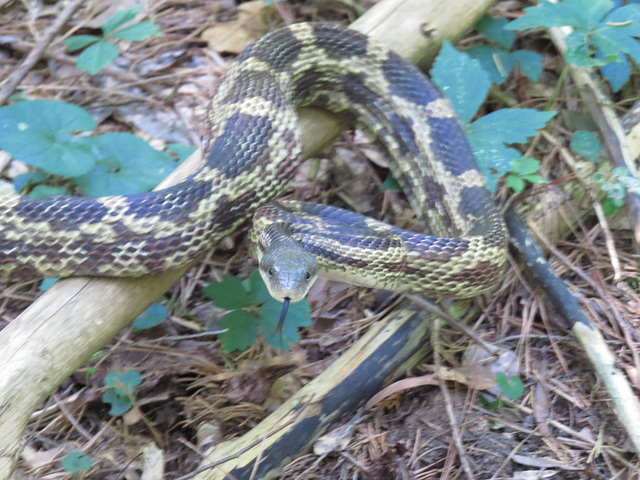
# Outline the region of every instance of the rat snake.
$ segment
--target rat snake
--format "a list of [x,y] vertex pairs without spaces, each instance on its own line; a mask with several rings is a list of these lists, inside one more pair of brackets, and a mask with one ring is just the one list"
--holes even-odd
[[[259,257],[265,252],[265,244],[285,234],[318,258],[319,269],[331,271],[329,276],[363,285],[439,296],[462,297],[475,295],[493,286],[504,267],[506,256],[506,231],[503,220],[495,207],[453,111],[419,70],[385,47],[354,31],[329,24],[297,24],[268,33],[245,49],[228,70],[208,110],[209,135],[204,144],[203,162],[196,172],[181,183],[166,189],[141,194],[93,198],[64,196],[39,199],[18,195],[0,196],[0,277],[3,281],[46,276],[139,276],[184,265],[255,216],[253,235]],[[285,193],[301,155],[301,137],[295,107],[316,106],[340,113],[377,138],[393,159],[391,169],[418,215],[424,216],[430,235],[409,232],[340,208],[290,201],[269,202]]]

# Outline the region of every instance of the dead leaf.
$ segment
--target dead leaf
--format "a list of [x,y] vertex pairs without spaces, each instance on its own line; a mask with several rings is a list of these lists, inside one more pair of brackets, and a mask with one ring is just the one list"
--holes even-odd
[[276,10],[272,6],[265,8],[265,0],[256,0],[244,3],[238,6],[238,17],[234,20],[220,23],[206,30],[202,33],[202,37],[207,43],[209,48],[217,52],[238,54],[249,44],[266,32],[269,24],[269,20]]
[[433,374],[418,377],[408,378],[396,382],[384,388],[370,399],[365,406],[365,410],[368,410],[383,400],[393,395],[415,387],[426,385],[438,385],[438,378]]

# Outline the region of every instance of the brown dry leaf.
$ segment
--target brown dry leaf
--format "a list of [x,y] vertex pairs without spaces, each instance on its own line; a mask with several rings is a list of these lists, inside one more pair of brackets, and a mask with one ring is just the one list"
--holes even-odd
[[455,373],[451,378],[444,378],[447,380],[454,380],[464,384],[473,389],[488,390],[495,394],[499,394],[500,390],[496,385],[496,374],[501,372],[505,373],[508,377],[518,374],[518,364],[517,357],[512,351],[503,351],[497,358],[490,354],[480,347],[472,346],[465,353],[462,367],[454,369]]
[[28,445],[26,445],[22,451],[21,456],[26,465],[32,470],[36,470],[46,465],[53,463],[65,450],[65,446],[63,445],[47,450],[36,450]]
[[368,410],[383,400],[393,395],[415,387],[426,385],[438,385],[438,378],[433,374],[404,379],[396,382],[384,388],[370,399],[365,406],[365,410]]
[[244,3],[238,6],[238,14],[236,19],[226,22],[222,22],[206,30],[202,33],[202,37],[207,43],[209,48],[220,53],[229,53],[238,54],[250,43],[262,35],[266,32],[270,23],[269,20],[275,11],[273,6],[265,7],[265,0],[256,0]]

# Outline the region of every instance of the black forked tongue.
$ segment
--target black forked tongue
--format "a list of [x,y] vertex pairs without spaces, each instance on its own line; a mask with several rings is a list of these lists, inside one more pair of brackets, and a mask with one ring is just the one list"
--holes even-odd
[[282,334],[284,323],[289,306],[290,302],[290,298],[289,297],[285,297],[283,304],[283,308],[281,314],[277,327],[276,331],[279,332],[281,338],[282,338]]

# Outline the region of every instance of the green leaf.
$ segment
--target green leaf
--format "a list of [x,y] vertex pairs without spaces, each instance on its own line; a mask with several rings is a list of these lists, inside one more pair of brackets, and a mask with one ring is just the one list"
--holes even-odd
[[622,205],[618,205],[614,200],[610,198],[606,198],[604,202],[603,203],[603,211],[607,217],[614,214],[618,212],[622,207]]
[[515,36],[513,32],[504,28],[509,22],[506,18],[503,17],[495,19],[489,15],[484,15],[475,26],[475,29],[486,36],[490,40],[497,43],[508,50],[512,47]]
[[145,312],[134,320],[133,325],[135,329],[141,330],[153,328],[163,322],[168,317],[169,313],[168,309],[160,303],[155,302],[151,305]]
[[311,310],[307,299],[306,298],[298,302],[290,304],[281,333],[276,330],[279,322],[283,304],[275,299],[271,299],[264,304],[259,315],[259,321],[261,332],[269,344],[274,348],[279,348],[285,351],[289,351],[288,345],[291,343],[297,343],[300,339],[298,332],[299,328],[311,325]]
[[130,41],[139,41],[144,40],[152,36],[157,36],[160,34],[159,25],[155,24],[156,23],[145,21],[147,22],[142,22],[126,27],[114,32],[110,36],[113,38],[117,38]]
[[380,189],[381,192],[390,191],[401,191],[401,186],[392,174],[391,172],[388,172],[386,177],[383,183],[381,184]]
[[513,173],[522,176],[536,173],[539,169],[540,163],[538,160],[528,157],[522,157],[514,162],[513,169]]
[[482,138],[491,143],[503,143],[508,144],[521,143],[525,143],[528,138],[536,135],[538,129],[543,128],[547,122],[557,113],[555,112],[546,112],[529,109],[512,108],[498,110],[480,118],[466,128],[467,133]]
[[78,50],[86,46],[94,43],[100,40],[100,37],[92,35],[76,35],[66,39],[64,42],[64,46],[66,47],[68,51],[73,51]]
[[166,153],[153,149],[148,143],[132,134],[120,132],[113,132],[94,137],[93,142],[96,166],[89,172],[76,178],[75,181],[87,195],[94,196],[123,195],[150,191],[176,168],[176,162]]
[[489,45],[476,44],[468,48],[465,52],[470,56],[480,62],[481,66],[487,73],[492,83],[500,84],[504,82],[508,76],[512,68],[511,57],[509,53],[499,48]]
[[500,389],[503,394],[507,397],[513,400],[518,398],[523,395],[524,391],[524,385],[521,379],[516,375],[507,380],[507,376],[503,372],[496,374],[496,382]]
[[487,188],[493,193],[496,188],[498,179],[512,170],[514,161],[518,159],[523,155],[516,149],[507,147],[501,143],[493,143],[486,141],[481,137],[477,137],[472,133],[466,135],[478,164],[479,169],[484,176],[487,182]]
[[47,176],[46,172],[39,170],[33,170],[16,176],[12,182],[14,188],[17,192],[21,192],[25,188],[33,186],[42,182],[46,180]]
[[228,329],[226,332],[220,333],[218,337],[222,343],[225,352],[231,352],[237,350],[243,351],[255,342],[257,335],[257,321],[254,315],[245,310],[235,310],[223,316],[219,321],[222,328]]
[[115,12],[101,27],[104,33],[106,34],[111,32],[122,25],[134,19],[136,15],[140,12],[142,8],[141,4],[132,7]]
[[114,371],[108,373],[105,377],[104,382],[106,386],[118,391],[125,395],[134,395],[137,387],[141,382],[141,377],[140,373],[134,370],[130,370],[125,373],[122,373]]
[[36,167],[53,174],[71,177],[88,172],[93,167],[94,159],[87,139],[72,137],[71,132],[92,130],[95,126],[93,119],[86,111],[72,104],[50,100],[34,100],[21,102],[0,108],[0,148],[32,167]]
[[573,133],[570,145],[570,148],[575,152],[593,161],[597,159],[602,147],[596,136],[590,132],[581,130],[579,130]]
[[92,467],[92,461],[91,457],[80,451],[71,452],[64,457],[61,463],[62,468],[67,471],[71,473],[76,473],[80,471],[89,471]]
[[535,28],[543,28],[567,26],[589,29],[595,27],[605,14],[615,6],[611,0],[565,0],[558,3],[541,2],[539,6],[533,7],[528,7],[524,9],[525,15],[509,23],[505,28],[509,30],[525,30]]
[[58,277],[55,277],[51,278],[47,278],[43,279],[39,288],[40,291],[42,292],[46,291],[54,285],[59,279]]
[[[625,56],[621,56],[618,61],[609,63],[600,67],[602,73],[609,83],[614,92],[618,92],[629,79],[631,74],[631,68],[629,62]],[[596,56],[598,56],[598,52],[596,52]]]
[[76,67],[92,75],[97,74],[100,70],[113,62],[119,56],[119,51],[117,47],[109,42],[103,41],[99,41],[86,49],[79,55],[76,61]]
[[537,81],[543,70],[542,65],[543,57],[536,52],[525,50],[518,50],[511,53],[510,57],[511,57],[512,68],[517,67],[526,77],[532,81]]
[[190,155],[194,153],[197,149],[189,145],[182,143],[170,143],[166,148],[171,152],[177,155],[180,162],[186,160]]
[[102,397],[103,403],[112,405],[109,412],[110,415],[115,416],[121,415],[127,412],[132,408],[133,404],[129,396],[125,395],[114,389],[109,389],[105,391]]
[[[444,95],[450,100],[462,124],[466,125],[473,117],[484,100],[490,86],[489,76],[483,69],[479,62],[468,55],[457,51],[446,39],[438,56],[430,73],[433,81]],[[473,78],[473,82],[468,81]]]
[[258,269],[255,269],[247,279],[242,282],[243,287],[249,294],[251,298],[250,303],[256,305],[261,305],[272,298],[262,278]]
[[29,193],[29,197],[36,198],[44,198],[52,196],[56,196],[68,194],[68,191],[63,187],[52,186],[46,185],[38,185],[33,188],[33,190]]
[[241,281],[229,275],[224,275],[221,282],[212,282],[203,289],[204,294],[211,299],[213,304],[218,307],[228,310],[233,310],[248,307],[251,303],[252,297],[244,288]]
[[525,186],[525,181],[521,178],[517,176],[513,175],[508,175],[506,178],[506,185],[510,188],[516,193],[520,193],[524,190]]
[[122,414],[126,412],[133,406],[132,402],[137,388],[141,381],[141,377],[138,371],[131,370],[123,374],[118,372],[109,372],[105,378],[105,385],[109,387],[103,395],[102,399],[104,403],[111,404],[110,414],[114,416]]

